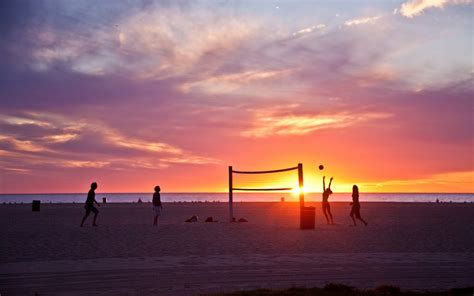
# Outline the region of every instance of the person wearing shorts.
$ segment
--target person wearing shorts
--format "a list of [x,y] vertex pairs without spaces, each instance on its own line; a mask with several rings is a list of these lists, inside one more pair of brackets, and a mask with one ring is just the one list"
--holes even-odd
[[326,219],[328,225],[334,225],[333,217],[331,212],[330,205],[328,201],[329,196],[333,193],[330,187],[333,179],[333,177],[330,178],[329,186],[326,189],[325,182],[325,175],[323,178],[323,185],[322,204],[322,209]]
[[84,207],[86,212],[81,222],[80,227],[83,227],[83,225],[85,221],[92,211],[94,213],[93,222],[93,226],[98,226],[96,223],[97,216],[99,212],[95,206],[94,208],[94,203],[96,203],[100,208],[100,204],[95,200],[95,190],[98,188],[97,183],[93,182],[87,196],[86,202]]
[[366,227],[368,224],[361,216],[360,211],[359,192],[358,186],[354,184],[353,188],[352,197],[353,201],[350,205],[352,206],[350,214],[351,219],[352,218],[355,227],[356,226],[357,226],[355,218],[363,222]]
[[161,215],[161,212],[163,208],[161,201],[160,192],[161,189],[160,186],[155,186],[154,191],[155,189],[154,195],[153,193],[153,198],[152,202],[153,206],[153,210],[155,214],[154,219],[153,225],[157,225],[159,216]]

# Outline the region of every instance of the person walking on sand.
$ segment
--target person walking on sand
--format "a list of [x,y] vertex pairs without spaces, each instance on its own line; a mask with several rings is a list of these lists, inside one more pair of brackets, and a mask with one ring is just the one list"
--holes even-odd
[[328,225],[334,225],[333,216],[332,217],[330,206],[328,200],[329,196],[333,193],[331,189],[331,186],[333,178],[332,176],[330,179],[329,185],[326,189],[325,182],[325,176],[323,176],[323,191],[322,198],[323,196],[322,205],[323,212],[324,214]]
[[80,227],[83,227],[83,225],[85,221],[91,212],[95,213],[94,214],[93,221],[93,226],[98,226],[96,223],[97,216],[99,212],[94,206],[94,201],[100,208],[100,204],[95,200],[95,191],[98,187],[96,182],[93,182],[87,196],[86,202],[84,207],[86,211],[85,215],[82,220]]
[[155,186],[154,190],[155,190],[154,194],[153,195],[153,201],[152,199],[153,209],[155,214],[154,218],[154,222],[153,225],[157,225],[158,219],[161,214],[161,212],[163,208],[161,201],[160,192],[161,189],[160,186]]
[[352,203],[350,204],[352,207],[350,214],[351,219],[352,218],[355,227],[356,226],[357,226],[355,218],[356,218],[362,221],[366,227],[369,224],[363,219],[362,218],[360,212],[359,194],[359,190],[357,185],[353,185],[352,198]]

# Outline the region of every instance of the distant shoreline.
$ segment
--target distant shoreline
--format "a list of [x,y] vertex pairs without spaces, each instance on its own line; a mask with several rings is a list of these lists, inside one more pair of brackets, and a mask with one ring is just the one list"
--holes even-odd
[[[430,205],[463,204],[474,204],[474,201],[457,201],[441,202],[437,203],[433,201],[434,202],[416,201],[367,201],[362,203],[364,205],[373,205],[382,204],[386,205],[393,204],[407,204]],[[223,201],[165,201],[161,203],[165,204],[163,205],[170,204],[226,204],[229,202]],[[293,204],[300,203],[297,201],[288,201],[284,202],[274,201],[234,201],[234,203],[239,204]],[[152,202],[147,200],[140,203],[136,201],[125,202],[121,202],[107,201],[106,205],[107,204],[120,205],[150,205]],[[84,201],[72,202],[59,202],[41,201],[42,205],[79,205],[84,204],[85,200]],[[31,205],[31,202],[0,202],[0,206],[17,205]],[[321,201],[306,201],[305,204],[307,206],[312,206],[321,204]],[[337,205],[341,204],[348,204],[350,201],[334,201],[330,203]],[[102,205],[101,201],[98,202]]]
[[[425,193],[362,193],[361,198],[362,203],[373,202],[430,203],[438,201],[442,203],[454,202],[455,203],[474,202],[474,193],[463,194],[459,193],[453,194]],[[81,203],[85,202],[86,192],[74,194],[13,194],[0,194],[0,203],[30,203],[34,200],[40,200],[44,203]],[[228,193],[165,193],[160,194],[164,202],[186,202],[190,203],[195,202],[222,202],[226,203],[228,200]],[[282,198],[286,202],[297,202],[299,199],[294,193],[234,193],[234,202],[281,202]],[[97,201],[101,202],[104,197],[108,203],[133,203],[141,199],[142,202],[150,202],[152,195],[151,193],[107,193],[97,192],[96,197]],[[349,202],[352,200],[351,193],[335,193],[330,197],[330,202]],[[317,202],[321,201],[321,193],[305,193],[305,201],[310,202]]]
[[[375,194],[399,194],[422,195],[429,195],[433,194],[438,195],[447,195],[445,194],[454,195],[466,195],[470,194],[474,195],[474,192],[457,192],[453,193],[449,192],[363,192],[368,195]],[[5,195],[72,195],[85,194],[85,192],[61,193],[51,193],[45,192],[47,193],[0,193],[0,196]],[[154,192],[151,191],[147,192],[111,192],[97,193],[103,195],[116,195],[139,194],[151,194]],[[161,194],[165,194],[213,194],[226,194],[229,192],[165,192]],[[291,194],[288,192],[259,192],[258,194],[266,195],[275,194]],[[334,195],[343,194],[350,194],[353,192],[335,192]],[[256,194],[249,192],[234,192],[234,194]],[[322,192],[307,192],[304,194],[319,194]]]

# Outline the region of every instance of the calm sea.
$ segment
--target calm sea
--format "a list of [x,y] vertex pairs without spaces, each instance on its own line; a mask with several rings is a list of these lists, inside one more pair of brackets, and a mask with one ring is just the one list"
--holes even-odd
[[[474,193],[462,194],[413,193],[365,193],[360,196],[360,201],[395,202],[434,202],[438,199],[441,202],[474,202]],[[29,203],[33,200],[41,200],[42,202],[63,203],[84,203],[87,193],[81,193],[79,194],[0,194],[0,203]],[[228,202],[228,193],[161,193],[161,199],[165,202]],[[298,197],[292,194],[286,193],[234,193],[234,201],[239,202],[249,202],[262,201],[279,202],[283,196],[286,201],[297,201]],[[140,199],[144,202],[151,202],[152,193],[102,193],[98,192],[95,197],[99,202],[102,201],[102,197],[106,197],[107,202],[136,202]],[[333,201],[351,201],[351,193],[334,193],[329,200]],[[305,195],[305,201],[321,201],[321,193],[309,193]]]

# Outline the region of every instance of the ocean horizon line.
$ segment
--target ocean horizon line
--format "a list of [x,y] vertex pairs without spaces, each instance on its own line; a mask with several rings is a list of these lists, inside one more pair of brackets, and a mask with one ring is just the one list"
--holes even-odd
[[[433,194],[444,195],[442,194],[459,195],[474,194],[474,192],[372,192],[366,191],[362,194],[425,194]],[[26,193],[0,193],[0,195],[72,195],[87,194],[87,191],[81,192],[48,192]],[[190,191],[188,192],[161,192],[161,194],[225,194],[229,192],[227,191],[203,192],[198,191],[196,192]],[[234,191],[233,194],[257,194],[262,195],[269,194],[294,194],[291,192],[274,191],[264,192],[246,192]],[[149,191],[147,192],[110,192],[96,193],[97,195],[114,194],[153,194],[153,191]],[[342,191],[340,192],[335,192],[332,194],[351,194],[351,191]],[[317,191],[313,191],[309,192],[305,192],[305,194],[320,194],[323,192]]]
[[[448,202],[452,201],[457,202],[474,202],[474,194],[470,193],[362,193],[362,199],[366,202],[372,201],[391,202]],[[79,193],[63,193],[9,194],[0,194],[0,202],[7,203],[30,202],[34,200],[40,200],[44,202],[83,202],[87,194],[84,192]],[[182,202],[228,202],[229,197],[227,192],[196,192],[186,193],[166,192],[161,194],[163,201]],[[291,192],[237,192],[233,194],[235,202],[250,202],[285,201],[290,202],[299,200],[298,196]],[[96,199],[101,201],[104,199],[108,202],[114,203],[121,202],[147,202],[151,200],[152,196],[152,192],[138,193],[105,193],[96,193]],[[331,201],[335,202],[340,201],[351,201],[351,192],[340,192],[332,195]],[[321,198],[321,192],[310,193],[305,193],[305,201],[319,201]]]

